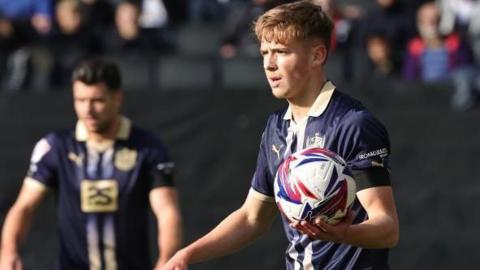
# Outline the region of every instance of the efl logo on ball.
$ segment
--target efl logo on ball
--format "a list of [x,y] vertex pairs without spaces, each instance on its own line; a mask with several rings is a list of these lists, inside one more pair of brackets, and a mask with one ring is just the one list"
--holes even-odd
[[347,168],[346,163],[340,156],[328,150],[321,148],[310,148],[293,154],[280,165],[277,172],[274,185],[275,199],[281,213],[291,221],[310,220],[315,217],[320,217],[328,223],[333,224],[338,223],[348,212],[355,198],[356,186],[351,171]]

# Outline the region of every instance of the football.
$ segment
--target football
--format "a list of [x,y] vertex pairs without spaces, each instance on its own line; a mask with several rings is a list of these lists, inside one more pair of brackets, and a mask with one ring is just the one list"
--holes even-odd
[[356,186],[351,172],[346,165],[346,163],[340,156],[333,152],[322,148],[310,148],[295,153],[286,159],[279,167],[275,178],[274,187],[275,201],[281,213],[291,221],[305,220],[309,221],[314,218],[319,217],[329,224],[336,224],[346,215],[352,204],[355,198]]

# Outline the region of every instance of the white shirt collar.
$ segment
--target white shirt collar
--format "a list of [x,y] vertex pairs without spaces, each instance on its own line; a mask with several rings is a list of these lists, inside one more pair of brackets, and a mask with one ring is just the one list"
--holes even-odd
[[[336,87],[335,86],[332,82],[328,81],[324,84],[324,85],[322,89],[316,99],[314,103],[310,109],[307,116],[318,117],[323,114],[323,113],[327,107],[331,98]],[[291,107],[289,106],[283,118],[285,120],[292,120],[292,116]]]
[[[116,139],[124,139],[124,140],[129,138],[131,129],[131,121],[127,118],[123,116],[122,116],[120,120],[120,125],[118,131],[116,135]],[[79,120],[76,124],[75,135],[77,141],[87,141],[88,139],[88,132],[84,124],[84,123]]]

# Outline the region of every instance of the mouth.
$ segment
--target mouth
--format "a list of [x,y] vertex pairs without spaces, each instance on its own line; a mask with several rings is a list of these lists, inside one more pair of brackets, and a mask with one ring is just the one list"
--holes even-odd
[[88,125],[91,124],[89,125],[95,124],[97,123],[97,119],[93,117],[87,117],[83,119],[83,122]]
[[276,76],[271,76],[270,78],[269,76],[270,85],[273,87],[277,87],[279,85],[281,78],[282,77]]

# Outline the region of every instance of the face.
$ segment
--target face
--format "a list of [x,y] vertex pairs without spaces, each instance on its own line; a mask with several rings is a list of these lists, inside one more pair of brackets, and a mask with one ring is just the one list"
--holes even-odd
[[60,2],[56,8],[56,15],[58,23],[62,31],[66,33],[74,33],[80,28],[81,24],[81,17],[80,13],[76,9],[75,3],[69,2]]
[[79,81],[74,81],[73,88],[74,107],[78,119],[84,123],[89,133],[104,134],[108,132],[111,128],[119,115],[119,113],[122,101],[122,96],[121,92],[112,92],[108,90],[106,85],[102,83],[91,85],[87,85]]
[[123,38],[128,39],[133,39],[138,35],[139,29],[138,25],[139,13],[138,9],[133,5],[128,3],[124,3],[119,5],[116,11],[116,16],[115,20],[117,29],[119,33]]
[[380,37],[373,37],[368,40],[367,46],[367,50],[369,58],[376,64],[379,64],[387,61],[390,57],[390,51],[388,43],[382,38]]
[[417,14],[417,25],[420,35],[424,38],[434,38],[439,36],[438,25],[440,19],[440,15],[439,11],[437,7],[434,3],[428,3],[421,6]]
[[263,66],[273,94],[277,98],[287,99],[291,100],[301,96],[310,88],[313,76],[318,76],[316,70],[321,67],[326,56],[326,53],[318,59],[319,56],[315,53],[318,48],[305,41],[293,41],[286,44],[263,40],[260,47],[260,52],[263,58]]
[[384,8],[387,8],[393,5],[394,3],[395,5],[396,0],[377,0],[378,5],[379,5]]

